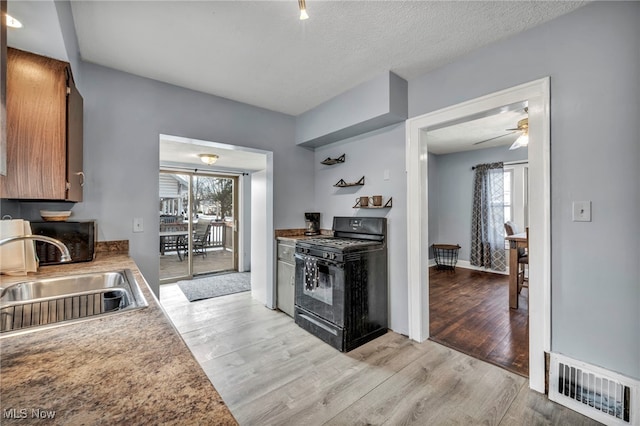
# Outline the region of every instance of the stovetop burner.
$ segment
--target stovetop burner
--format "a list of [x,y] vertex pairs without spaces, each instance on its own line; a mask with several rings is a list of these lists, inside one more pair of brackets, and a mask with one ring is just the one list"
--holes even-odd
[[381,242],[375,241],[351,238],[329,237],[317,238],[305,239],[298,242],[298,245],[306,247],[312,247],[318,249],[331,249],[339,251],[344,251],[362,248],[377,245],[381,245]]

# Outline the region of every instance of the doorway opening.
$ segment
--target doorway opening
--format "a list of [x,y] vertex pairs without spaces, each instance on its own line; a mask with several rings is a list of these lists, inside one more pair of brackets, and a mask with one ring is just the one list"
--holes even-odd
[[183,279],[189,279],[200,275],[238,270],[238,176],[225,176],[214,173],[160,170],[159,181],[159,201],[160,279],[162,283]]
[[427,265],[430,237],[429,220],[430,208],[428,187],[430,183],[428,160],[429,130],[439,126],[448,125],[457,120],[463,121],[475,115],[520,102],[528,102],[529,128],[528,160],[529,164],[529,226],[530,234],[528,245],[531,255],[529,261],[529,287],[528,292],[529,324],[529,387],[539,392],[544,392],[545,382],[545,351],[550,351],[550,114],[549,79],[548,77],[407,120],[407,195],[408,275],[409,337],[420,342],[429,338],[430,321],[429,316],[429,275]]
[[[173,249],[176,257],[186,252],[187,263],[183,260],[182,269],[188,279],[199,268],[188,266],[192,259],[199,262],[199,256],[203,256],[206,260],[211,249],[221,250],[220,243],[226,251],[231,245],[235,253],[233,269],[242,272],[251,271],[250,284],[252,297],[271,309],[275,308],[274,268],[272,262],[266,262],[274,256],[273,235],[274,231],[273,212],[273,152],[247,147],[165,134],[159,134],[159,170],[173,175],[173,181],[182,179],[182,187],[173,192],[183,191],[188,194],[187,210],[177,211],[180,202],[167,199],[168,211],[181,213],[188,218],[186,224],[187,230],[181,229],[174,231],[183,235],[182,241],[169,241],[164,251]],[[196,207],[195,178],[203,178],[203,184],[214,185],[208,178],[223,185],[227,182],[227,189],[220,190],[228,195],[229,191],[227,179],[233,179],[233,214],[229,213],[222,200],[206,200]],[[209,236],[219,247],[210,247],[211,242],[207,243],[204,256],[201,249],[201,239],[183,237],[196,233],[201,213],[207,219],[213,218]],[[226,231],[225,237],[213,235],[216,226]],[[178,277],[174,276],[160,281],[163,285],[177,281]],[[162,249],[161,238],[159,234],[158,243]],[[162,201],[160,201],[160,217],[162,214]],[[177,235],[164,234],[167,238]],[[158,232],[161,222],[159,217]]]
[[471,117],[466,121],[427,131],[429,179],[428,184],[428,197],[431,208],[428,215],[429,247],[434,244],[458,247],[456,268],[443,268],[442,248],[430,250],[428,257],[429,299],[429,339],[479,359],[499,366],[527,378],[529,372],[528,311],[528,289],[523,289],[518,295],[520,301],[518,309],[509,309],[508,245],[505,222],[516,223],[523,231],[528,225],[525,172],[528,154],[526,147],[509,149],[522,132],[508,130],[526,115],[526,104],[518,103],[486,112],[480,117]]

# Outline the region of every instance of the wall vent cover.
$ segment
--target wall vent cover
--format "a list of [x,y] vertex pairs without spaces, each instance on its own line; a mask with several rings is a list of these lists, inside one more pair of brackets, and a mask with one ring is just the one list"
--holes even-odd
[[574,360],[560,354],[551,353],[550,377],[549,398],[554,401],[593,419],[608,425],[640,425],[640,418],[637,413],[640,408],[639,383],[635,380],[607,370],[579,361]]

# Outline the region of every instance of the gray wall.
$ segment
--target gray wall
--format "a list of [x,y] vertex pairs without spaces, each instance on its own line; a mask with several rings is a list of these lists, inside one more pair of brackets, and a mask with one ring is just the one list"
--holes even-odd
[[70,2],[56,0],[54,3],[58,17],[61,33],[67,53],[67,59],[74,73],[74,80],[78,88],[82,88],[82,78],[79,71],[81,60],[78,42],[73,19]]
[[[83,63],[81,68],[83,87],[85,127],[84,136],[84,164],[86,179],[83,202],[76,205],[73,210],[75,218],[93,218],[98,220],[99,240],[129,239],[130,253],[153,288],[157,293],[159,272],[157,199],[158,192],[159,134],[167,134],[274,151],[274,224],[276,228],[304,227],[303,212],[313,207],[313,175],[310,171],[314,153],[294,145],[294,117],[281,114],[151,80],[88,63]],[[132,217],[143,217],[145,233],[132,233]]]
[[527,159],[527,149],[509,150],[509,146],[491,148],[440,155],[430,154],[428,168],[435,166],[435,171],[428,170],[429,174],[429,245],[436,243],[443,243],[460,244],[459,260],[470,261],[471,229],[471,221],[474,171],[470,168],[478,164],[503,161],[504,162]]
[[[546,76],[551,76],[551,161],[552,197],[551,201],[552,295],[552,350],[640,379],[640,189],[640,144],[638,140],[640,105],[640,2],[608,2],[591,4],[525,33],[476,51],[449,65],[409,82],[409,115],[413,117],[486,94]],[[571,221],[571,208],[573,200],[589,200],[593,202],[592,223],[577,223]]]
[[[315,156],[315,181],[316,211],[321,212],[321,228],[331,229],[333,216],[363,216],[386,217],[388,228],[389,310],[389,324],[391,329],[400,333],[408,334],[407,298],[408,294],[407,278],[406,209],[406,183],[404,149],[405,123],[391,126],[316,149]],[[383,195],[384,202],[393,196],[393,207],[389,209],[354,209],[356,197],[364,196]],[[337,188],[332,185],[343,179],[348,182],[355,182],[365,175],[365,185],[345,188]],[[323,165],[319,163],[328,157],[334,158],[346,153],[345,163],[330,166]],[[388,170],[389,180],[384,180],[385,170]]]

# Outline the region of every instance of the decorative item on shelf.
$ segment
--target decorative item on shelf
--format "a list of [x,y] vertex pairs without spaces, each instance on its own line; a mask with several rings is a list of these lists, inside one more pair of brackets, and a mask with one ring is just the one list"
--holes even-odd
[[357,198],[356,197],[356,202],[355,206],[360,207],[367,207],[369,203],[369,197],[367,196],[362,196]]
[[356,182],[353,182],[349,183],[341,179],[335,184],[334,183],[334,187],[346,187],[357,186],[361,186],[365,184],[365,179],[364,175],[361,179]]
[[356,199],[356,204],[352,207],[354,208],[373,209],[392,208],[392,196],[386,203],[382,204],[382,197],[379,202],[377,198],[382,196],[374,196],[372,197],[360,197]]
[[329,157],[322,161],[321,164],[328,165],[333,165],[346,162],[345,161],[345,154],[343,154],[339,157],[335,158],[331,158]]

